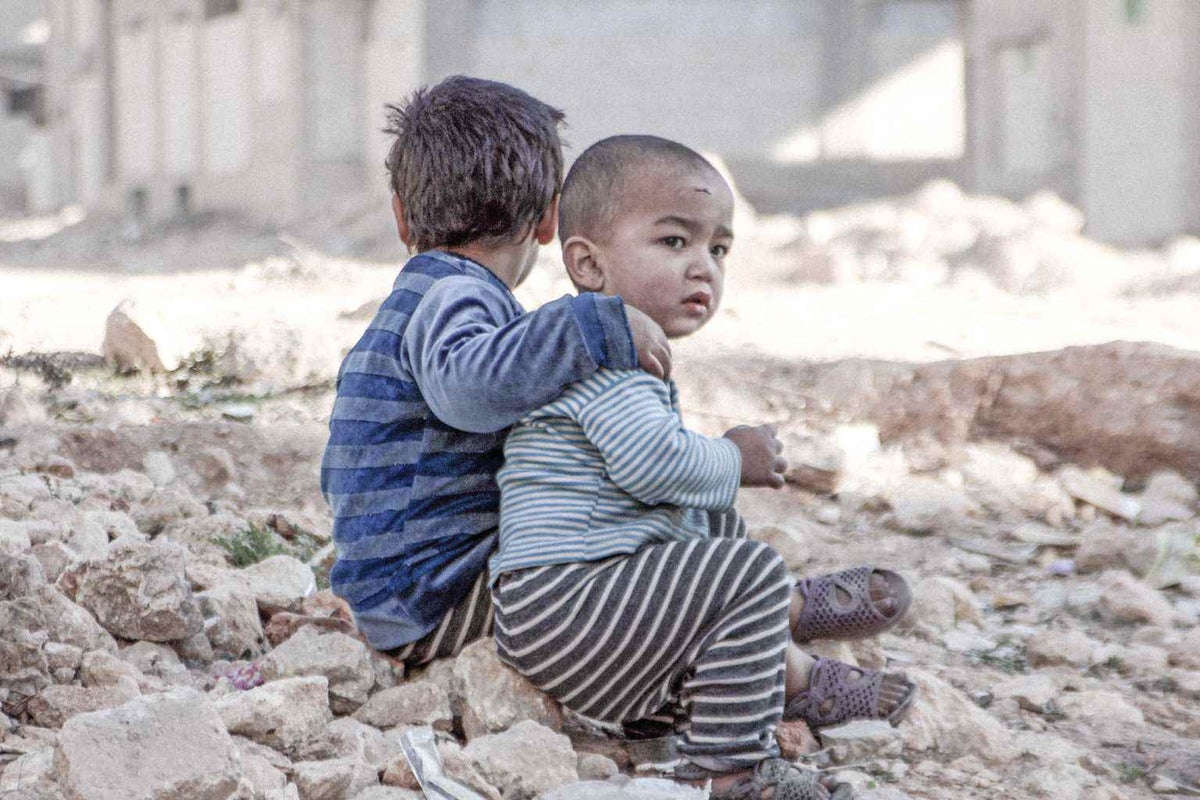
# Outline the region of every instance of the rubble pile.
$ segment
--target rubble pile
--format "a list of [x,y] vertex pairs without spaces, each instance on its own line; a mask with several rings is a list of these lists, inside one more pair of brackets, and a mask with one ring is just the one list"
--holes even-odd
[[[321,440],[307,433],[248,426],[236,447],[211,438],[150,445],[150,432],[175,425],[84,427],[51,418],[55,395],[7,390],[0,464],[0,797],[352,800],[420,797],[399,740],[411,726],[431,726],[449,775],[491,800],[624,796],[682,798],[695,791],[648,780],[633,749],[564,711],[500,662],[490,639],[471,644],[460,656],[408,673],[357,639],[344,606],[323,587],[328,563],[328,516],[296,510],[269,475],[253,478],[253,464],[289,460],[289,481],[315,474]],[[789,434],[790,487],[781,493],[745,492],[740,503],[755,536],[774,544],[798,574],[877,562],[899,570],[913,583],[916,601],[907,623],[876,641],[818,645],[818,652],[870,666],[903,669],[921,686],[915,709],[898,728],[864,721],[813,735],[800,724],[780,729],[785,754],[835,772],[864,798],[1135,798],[1195,791],[1200,781],[1200,521],[1196,483],[1167,470],[1135,483],[1105,471],[1064,464],[1050,468],[1000,442],[881,444],[878,429],[860,423],[819,434]]]
[[814,212],[801,218],[787,216],[758,218],[749,210],[739,231],[739,257],[756,279],[765,283],[843,284],[864,281],[895,281],[924,286],[957,285],[987,285],[1017,294],[1037,294],[1063,289],[1099,294],[1159,295],[1193,290],[1200,285],[1200,240],[1183,235],[1158,250],[1128,251],[1104,245],[1085,236],[1084,214],[1051,192],[1041,190],[1019,203],[998,196],[968,195],[950,181],[936,180],[910,195]]

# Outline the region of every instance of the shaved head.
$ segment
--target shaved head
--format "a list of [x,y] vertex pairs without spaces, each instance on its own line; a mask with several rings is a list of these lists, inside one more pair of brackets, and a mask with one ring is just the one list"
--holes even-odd
[[573,236],[593,238],[610,227],[623,202],[625,195],[636,183],[633,179],[665,170],[718,174],[714,167],[700,155],[686,146],[664,138],[648,135],[617,135],[600,140],[584,151],[573,164],[564,182],[560,201],[559,238],[563,243]]

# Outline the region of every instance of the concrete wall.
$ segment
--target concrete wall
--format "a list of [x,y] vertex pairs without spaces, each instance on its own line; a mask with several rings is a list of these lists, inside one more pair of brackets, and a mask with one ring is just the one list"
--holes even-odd
[[0,4],[0,209],[21,210],[29,203],[40,205],[47,192],[53,190],[53,171],[49,152],[33,116],[22,113],[9,113],[9,91],[22,90],[42,83],[44,72],[42,46],[37,42],[45,27],[46,0],[3,0]]
[[822,196],[840,203],[880,192],[888,182],[882,172],[849,168],[840,184],[829,164],[898,164],[919,183],[952,168],[964,151],[965,94],[958,26],[959,4],[950,0],[764,0],[732,3],[720,0],[448,0],[428,26],[427,79],[431,81],[459,71],[511,82],[568,112],[568,159],[599,138],[619,132],[647,132],[674,138],[747,167],[736,172],[746,194],[775,208],[801,208],[813,200],[804,181],[781,188],[757,180],[769,174],[769,165],[802,165],[794,171],[824,173]]
[[1018,197],[1040,188],[1049,188],[1072,200],[1079,196],[1078,153],[1082,136],[1080,122],[1083,101],[1084,37],[1080,20],[1086,0],[1061,0],[1055,3],[1039,3],[1028,0],[991,0],[971,3],[964,28],[971,88],[968,125],[968,159],[974,187]]
[[1200,142],[1194,135],[1200,100],[1195,79],[1200,33],[1200,7],[1192,0],[1160,0],[1144,3],[1140,17],[1129,19],[1122,4],[1089,2],[1085,22],[1087,59],[1084,79],[1087,89],[1082,122],[1081,203],[1088,215],[1088,230],[1110,241],[1135,244],[1158,242],[1181,231],[1200,228],[1194,202]]
[[206,18],[204,0],[53,0],[57,36],[54,43],[55,158],[63,164],[61,199],[79,199],[91,206],[142,212],[149,218],[166,218],[184,211],[233,210],[260,219],[283,221],[314,212],[343,196],[359,195],[368,184],[387,192],[381,166],[385,150],[383,102],[398,100],[420,84],[423,72],[424,0],[242,0],[238,12]]
[[384,163],[391,140],[382,132],[387,122],[386,104],[399,102],[421,85],[425,74],[426,42],[425,31],[427,20],[424,0],[376,0],[371,7],[367,27],[364,57],[362,124],[360,134],[360,142],[366,186],[382,204],[390,197]]
[[1097,0],[1064,0],[1051,4],[1022,0],[988,0],[971,4],[965,24],[969,81],[968,158],[973,189],[1020,197],[1042,187],[1055,190],[1086,212],[1088,234],[1118,244],[1155,244],[1177,233],[1200,230],[1200,56],[1195,44],[1200,35],[1200,5],[1190,0],[1148,0],[1137,5]]

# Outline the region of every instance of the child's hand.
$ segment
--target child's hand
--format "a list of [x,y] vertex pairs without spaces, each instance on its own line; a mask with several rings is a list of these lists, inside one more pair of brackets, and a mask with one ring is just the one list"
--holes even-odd
[[672,367],[671,350],[666,336],[660,326],[644,313],[627,304],[625,308],[634,346],[638,357],[638,367],[657,378],[664,380],[669,379]]
[[742,425],[727,431],[723,436],[735,444],[741,452],[741,485],[745,487],[758,487],[781,488],[784,484],[783,474],[787,468],[787,461],[780,455],[784,446],[776,437],[775,427],[768,425],[754,427]]

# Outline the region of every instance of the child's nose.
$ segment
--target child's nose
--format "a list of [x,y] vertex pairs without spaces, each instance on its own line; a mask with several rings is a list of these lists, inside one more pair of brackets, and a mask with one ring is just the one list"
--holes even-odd
[[710,254],[706,252],[698,253],[690,262],[687,277],[695,279],[712,280],[715,278],[718,271],[718,265],[715,258]]

